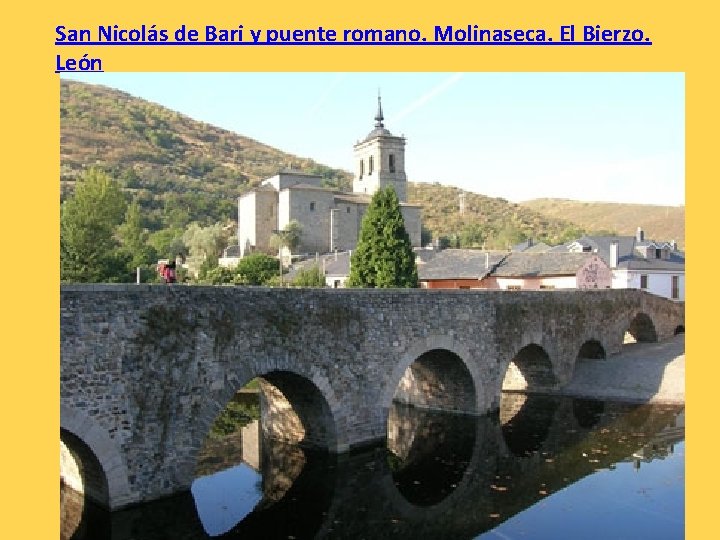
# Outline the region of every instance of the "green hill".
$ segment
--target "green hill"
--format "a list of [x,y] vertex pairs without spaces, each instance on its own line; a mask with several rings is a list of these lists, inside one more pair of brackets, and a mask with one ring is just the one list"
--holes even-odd
[[[249,138],[193,119],[159,105],[104,86],[61,80],[60,118],[61,134],[61,201],[71,192],[75,181],[82,171],[93,166],[108,172],[141,205],[144,225],[149,231],[181,230],[194,220],[204,225],[236,219],[236,198],[266,178],[288,168],[323,175],[326,185],[345,190],[350,188],[352,176],[350,172],[331,168],[307,158],[291,155]],[[590,219],[581,213],[553,212],[553,205],[537,207],[513,204],[503,199],[465,192],[465,212],[461,214],[459,208],[460,189],[441,185],[411,183],[408,190],[409,200],[422,205],[426,238],[445,236],[455,245],[468,246],[504,247],[528,237],[554,244],[570,239],[586,231],[621,228],[603,221]],[[654,231],[648,218],[641,223],[651,235],[666,236],[665,229]],[[679,240],[683,235],[669,234]],[[638,225],[634,220],[631,229]]]
[[164,217],[180,207],[187,213],[187,220],[208,223],[236,218],[236,197],[282,169],[293,168],[305,172],[324,175],[328,186],[349,186],[351,179],[350,173],[321,165],[310,159],[291,155],[244,136],[197,121],[177,112],[108,87],[62,80],[60,89],[61,165],[61,198],[71,191],[75,180],[84,169],[95,165],[122,182],[123,188],[138,198],[151,230],[162,228]]
[[583,202],[561,199],[536,199],[520,203],[525,207],[550,217],[561,217],[588,229],[604,229],[615,230],[618,234],[629,235],[634,235],[638,226],[645,231],[646,238],[661,240],[676,240],[682,249],[685,244],[685,206],[664,206],[595,202]]
[[[454,237],[459,246],[468,247],[506,248],[527,238],[531,238],[554,245],[573,239],[587,231],[568,220],[557,217],[549,217],[529,208],[509,202],[501,198],[494,198],[465,191],[455,187],[433,184],[411,183],[408,188],[408,201],[423,206],[423,224],[434,236]],[[460,213],[460,203],[461,193],[464,198],[464,212]]]

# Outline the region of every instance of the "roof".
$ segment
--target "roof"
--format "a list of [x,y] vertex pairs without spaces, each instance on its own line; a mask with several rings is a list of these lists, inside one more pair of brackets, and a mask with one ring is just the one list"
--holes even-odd
[[288,186],[282,189],[282,191],[304,190],[313,191],[319,191],[333,193],[335,190],[331,188],[324,187],[315,185],[302,183],[298,183],[291,186]]
[[428,255],[433,252],[428,250],[420,258],[421,264],[418,265],[418,276],[420,280],[459,279],[481,279],[509,253],[505,251],[487,251],[464,249],[448,249],[434,252],[433,257]]
[[532,237],[512,247],[511,251],[516,252],[544,252],[549,250],[550,246],[542,242],[536,244]]
[[[335,201],[338,202],[369,205],[373,195],[363,193],[347,192],[335,192]],[[403,202],[399,202],[400,206],[403,207],[422,208],[422,204],[418,204]]]
[[645,246],[670,246],[670,242],[643,241],[638,243],[634,236],[584,236],[561,247],[563,251],[570,251],[585,248],[596,253],[610,266],[610,245],[614,242],[618,242],[618,268],[630,270],[684,271],[685,261],[685,253],[677,250],[671,250],[668,259],[646,258],[636,249]]
[[521,277],[575,275],[591,256],[595,255],[592,253],[572,252],[556,253],[544,252],[540,253],[524,252],[512,252],[493,271],[491,275],[501,277]]
[[357,204],[369,204],[371,199],[371,195],[357,193],[345,192],[340,193],[335,193],[335,202],[341,202]]
[[383,123],[384,117],[382,109],[381,100],[380,94],[378,96],[378,106],[376,114],[374,118],[375,122],[374,128],[359,144],[361,144],[370,140],[380,137],[384,137],[403,138],[394,136],[390,131],[385,128]]
[[300,269],[309,268],[317,264],[320,268],[325,270],[325,276],[347,276],[349,273],[350,263],[349,265],[350,254],[347,250],[343,252],[333,253],[321,255],[318,258],[312,257],[294,264],[288,273],[286,279],[292,280]]

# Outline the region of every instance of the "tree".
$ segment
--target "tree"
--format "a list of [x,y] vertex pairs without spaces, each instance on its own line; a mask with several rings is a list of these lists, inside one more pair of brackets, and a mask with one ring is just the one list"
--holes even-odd
[[509,249],[513,246],[527,240],[527,236],[519,226],[511,221],[504,224],[497,233],[494,244],[498,249]]
[[125,215],[127,204],[124,196],[117,183],[101,170],[90,169],[81,176],[76,185],[74,194],[63,203],[61,209],[60,236],[61,280],[72,282],[115,282],[130,281],[132,277],[128,270],[129,257],[119,249],[120,245],[116,235],[117,228],[122,222]]
[[136,268],[155,263],[157,259],[157,252],[148,242],[150,234],[144,226],[140,206],[136,199],[127,208],[124,222],[118,227],[117,234],[122,247],[121,248],[126,254],[129,260],[129,271],[133,272]]
[[386,288],[399,287],[406,288],[417,287],[418,281],[415,259],[409,237],[405,228],[398,198],[392,186],[376,191],[363,218],[358,245],[351,258],[351,265],[348,285],[352,287]]
[[212,225],[205,227],[200,226],[196,221],[189,225],[182,238],[184,243],[188,248],[191,256],[203,259],[210,259],[217,260],[228,243],[229,236],[221,223],[216,223]]
[[299,246],[302,234],[302,225],[296,220],[292,220],[280,231],[274,232],[270,240],[271,246],[277,249],[285,247],[292,253]]
[[238,284],[257,285],[263,285],[268,283],[272,278],[278,274],[278,260],[263,253],[254,253],[240,259],[236,271],[237,276],[233,281]]
[[324,274],[317,264],[314,264],[307,268],[300,268],[292,282],[292,286],[303,287],[324,287],[326,283]]

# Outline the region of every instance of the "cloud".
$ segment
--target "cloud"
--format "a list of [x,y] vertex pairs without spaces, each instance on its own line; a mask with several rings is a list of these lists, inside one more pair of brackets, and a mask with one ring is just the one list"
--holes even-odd
[[307,118],[315,116],[327,101],[329,97],[346,76],[346,73],[337,73],[333,80],[327,86],[322,94],[318,98],[314,104],[310,107],[306,113]]
[[425,94],[411,103],[387,121],[390,123],[395,123],[428,103],[431,99],[444,92],[457,83],[464,75],[464,73],[455,73],[434,87]]

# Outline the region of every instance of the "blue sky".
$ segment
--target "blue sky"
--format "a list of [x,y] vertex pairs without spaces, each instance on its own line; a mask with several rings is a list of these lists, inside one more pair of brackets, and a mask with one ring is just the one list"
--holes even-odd
[[377,91],[381,91],[386,126],[393,134],[406,136],[406,171],[410,181],[435,182],[517,202],[540,197],[558,197],[578,200],[673,205],[685,204],[685,82],[683,73],[127,73],[71,74],[65,78],[107,85],[160,104],[194,118],[230,130],[291,153],[334,167],[352,170],[352,145],[373,129]]

